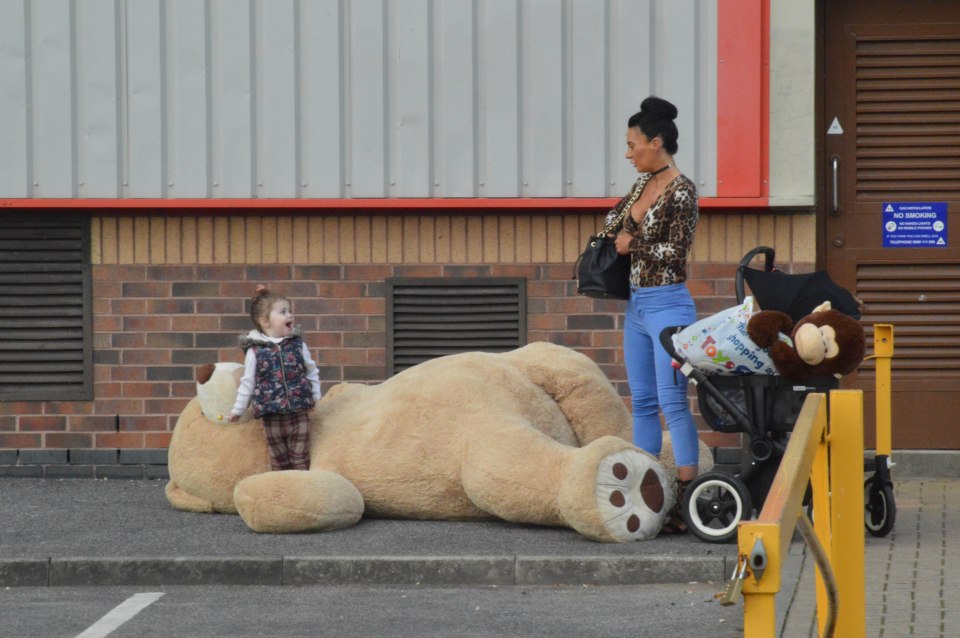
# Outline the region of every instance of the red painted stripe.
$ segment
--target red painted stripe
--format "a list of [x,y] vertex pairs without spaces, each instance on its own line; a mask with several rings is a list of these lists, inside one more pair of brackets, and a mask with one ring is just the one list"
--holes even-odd
[[766,178],[768,172],[766,147],[769,134],[768,101],[769,46],[769,0],[725,0],[718,4],[718,63],[717,126],[717,197],[761,197],[768,193]]
[[[188,212],[201,210],[214,214],[227,214],[239,210],[249,211],[286,209],[302,212],[320,212],[335,213],[357,211],[427,212],[438,214],[453,210],[478,209],[492,213],[525,210],[541,212],[559,210],[575,212],[611,208],[620,198],[499,198],[347,199],[68,199],[39,198],[35,199],[0,199],[0,214],[5,210],[61,211],[66,210],[135,211],[141,213],[150,209],[166,213],[175,211]],[[767,197],[700,198],[700,207],[705,209],[728,208],[761,208],[769,206]]]

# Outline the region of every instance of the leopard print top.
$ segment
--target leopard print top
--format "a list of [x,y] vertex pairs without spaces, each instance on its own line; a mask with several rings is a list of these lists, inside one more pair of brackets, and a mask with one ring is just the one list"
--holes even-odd
[[[680,174],[670,182],[640,222],[635,222],[629,212],[624,218],[622,229],[633,236],[630,246],[631,252],[631,267],[630,282],[632,286],[641,287],[660,286],[681,283],[686,280],[686,261],[692,245],[699,214],[696,187],[690,179]],[[620,216],[626,206],[635,201],[634,194],[641,192],[652,176],[644,172],[638,179],[629,193],[609,213],[607,219],[608,223]]]

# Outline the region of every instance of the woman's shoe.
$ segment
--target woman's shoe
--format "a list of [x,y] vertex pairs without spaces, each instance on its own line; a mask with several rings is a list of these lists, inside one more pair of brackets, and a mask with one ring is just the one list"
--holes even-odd
[[665,535],[678,535],[687,533],[688,527],[683,518],[682,513],[682,505],[685,493],[692,480],[684,481],[676,478],[676,500],[673,506],[670,510],[664,523],[660,530],[660,534]]

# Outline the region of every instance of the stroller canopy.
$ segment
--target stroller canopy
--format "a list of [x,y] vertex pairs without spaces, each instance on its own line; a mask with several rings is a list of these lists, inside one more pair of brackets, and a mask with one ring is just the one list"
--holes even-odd
[[788,274],[777,270],[763,271],[743,266],[742,273],[761,309],[768,310],[778,310],[787,314],[796,322],[810,313],[825,301],[830,301],[832,308],[859,320],[861,315],[858,303],[851,293],[834,282],[825,271],[802,274]]

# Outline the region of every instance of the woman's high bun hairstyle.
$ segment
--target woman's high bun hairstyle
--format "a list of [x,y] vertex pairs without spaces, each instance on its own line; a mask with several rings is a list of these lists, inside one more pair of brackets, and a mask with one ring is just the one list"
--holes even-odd
[[674,121],[678,114],[676,106],[664,99],[654,96],[650,96],[641,103],[640,111],[631,116],[628,121],[628,128],[638,128],[647,138],[651,140],[659,136],[662,140],[664,149],[671,155],[677,154],[678,146],[677,142],[678,136],[678,131]]

